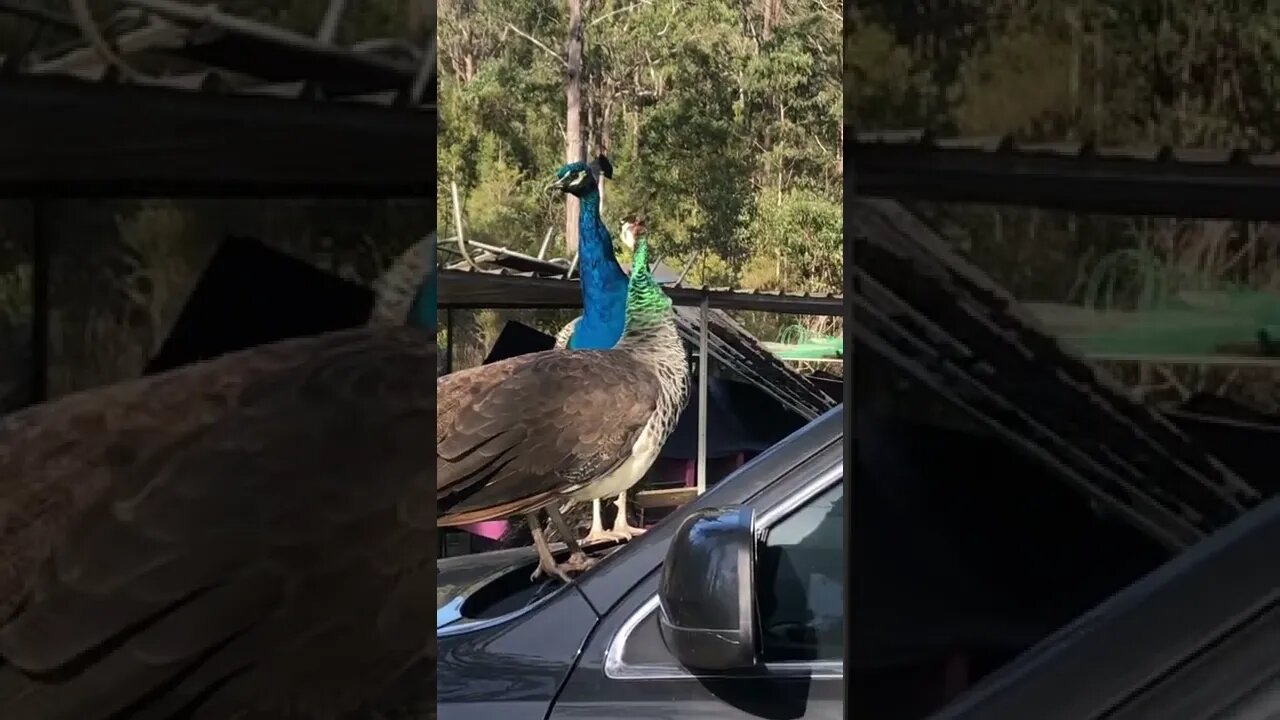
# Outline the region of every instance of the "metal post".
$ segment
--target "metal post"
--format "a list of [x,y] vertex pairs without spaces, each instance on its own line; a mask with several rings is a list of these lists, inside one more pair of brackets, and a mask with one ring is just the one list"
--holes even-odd
[[446,320],[447,338],[446,361],[445,374],[449,374],[453,372],[454,358],[454,349],[455,341],[453,315],[454,311],[453,308],[446,308]]
[[330,45],[334,40],[347,6],[347,0],[330,0],[326,13],[323,18],[317,34],[317,40]]
[[413,105],[421,102],[426,92],[427,85],[436,80],[436,67],[437,45],[433,27],[433,32],[425,50],[422,62],[410,88],[410,100]]
[[704,293],[700,306],[699,366],[698,373],[698,434],[696,480],[697,494],[701,496],[706,490],[707,426],[708,381],[708,324],[709,296]]
[[48,369],[50,361],[49,345],[51,320],[50,287],[51,278],[50,265],[50,237],[48,199],[34,199],[30,205],[32,220],[32,254],[30,338],[29,397],[31,405],[46,401],[48,390]]

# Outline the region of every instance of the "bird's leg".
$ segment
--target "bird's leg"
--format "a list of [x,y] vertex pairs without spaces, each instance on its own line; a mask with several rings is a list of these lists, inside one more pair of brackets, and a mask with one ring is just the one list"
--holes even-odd
[[564,538],[571,551],[571,555],[566,562],[560,566],[564,570],[577,572],[585,570],[596,564],[597,560],[587,556],[574,538],[571,530],[557,509],[549,506],[545,510],[556,529]]
[[581,545],[589,545],[601,542],[612,541],[619,539],[619,537],[610,531],[606,531],[603,525],[601,509],[602,504],[600,499],[596,499],[592,501],[592,523],[590,531],[581,541]]
[[645,529],[630,526],[627,519],[626,500],[626,492],[624,491],[618,495],[616,500],[617,514],[615,518],[611,532],[615,535],[623,538],[629,540],[636,536],[644,533]]
[[537,581],[541,575],[554,576],[559,578],[567,584],[570,580],[567,572],[558,565],[543,534],[536,512],[525,515],[530,529],[539,560],[539,565],[532,574],[531,581]]

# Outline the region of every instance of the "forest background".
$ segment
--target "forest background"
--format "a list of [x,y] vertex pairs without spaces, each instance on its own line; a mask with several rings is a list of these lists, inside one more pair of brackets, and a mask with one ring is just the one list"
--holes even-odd
[[[633,212],[645,215],[651,242],[666,263],[678,270],[690,266],[686,284],[796,292],[839,292],[842,284],[842,100],[840,51],[841,7],[836,0],[439,0],[440,61],[437,220],[442,244],[455,234],[451,183],[459,188],[466,237],[536,255],[551,230],[550,256],[573,258],[572,221],[566,233],[566,202],[542,190],[576,144],[588,160],[603,152],[615,167],[614,180],[605,183],[604,214],[625,266],[630,259],[619,240],[621,220]],[[515,318],[554,333],[577,312],[477,312],[454,312],[455,368],[478,364],[506,320]],[[775,340],[784,327],[797,323],[823,334],[839,334],[839,319],[742,313],[737,316],[763,340]],[[581,27],[581,43],[573,43],[573,27]]]
[[[692,281],[737,287],[819,291],[839,288],[843,118],[850,128],[869,130],[932,127],[943,135],[1012,135],[1025,140],[1094,139],[1100,145],[1162,144],[1273,152],[1280,141],[1280,8],[1267,0],[1233,2],[1086,0],[861,0],[846,5],[818,0],[594,1],[584,3],[582,129],[589,153],[607,147],[619,170],[604,203],[612,231],[626,212],[646,213],[655,243],[674,264],[694,258]],[[55,202],[51,395],[134,376],[164,335],[217,241],[228,232],[253,235],[325,267],[365,281],[431,225],[430,202],[120,201],[69,199]],[[435,221],[445,236],[451,226],[448,182],[458,182],[471,235],[535,252],[547,229],[564,223],[564,206],[539,194],[542,183],[564,159],[567,0],[445,0],[439,3],[441,132]],[[1139,248],[1183,288],[1236,286],[1280,293],[1280,228],[1275,224],[1104,217],[1029,208],[914,205],[916,209],[1022,300],[1079,302],[1084,279],[1117,251]],[[0,200],[0,401],[6,408],[24,398],[30,315],[30,211],[27,204]],[[425,37],[429,5],[423,0],[362,0],[352,3],[338,41],[377,37]],[[1174,372],[1182,386],[1220,391],[1266,409],[1280,408],[1276,373],[1192,370]],[[328,0],[225,0],[219,8],[313,34]],[[0,14],[0,54],[31,40],[29,23]],[[1116,302],[1132,307],[1142,295],[1142,267],[1123,270]],[[474,312],[467,344],[481,348],[499,318]],[[745,318],[764,340],[788,319]],[[1134,383],[1166,384],[1159,368],[1142,368]],[[104,18],[119,7],[112,0],[94,0],[95,15]],[[17,0],[64,13],[61,0]],[[51,32],[39,42],[52,46],[72,38]]]

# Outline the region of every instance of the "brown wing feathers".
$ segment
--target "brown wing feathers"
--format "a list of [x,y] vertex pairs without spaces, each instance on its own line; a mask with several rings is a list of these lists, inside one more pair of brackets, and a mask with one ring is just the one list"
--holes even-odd
[[162,376],[76,396],[0,421],[0,604],[0,697],[0,716],[6,720],[94,720],[118,713],[141,720],[168,718],[191,704],[196,717],[287,717],[311,708],[319,719],[347,712],[425,650],[432,631],[423,609],[434,595],[432,493],[420,453],[434,411],[434,346],[419,330],[386,327],[281,343]]
[[562,494],[609,473],[627,458],[638,436],[657,406],[658,378],[625,353],[552,350],[476,368],[443,378],[439,386],[439,413],[437,421],[437,488],[441,526],[461,525],[531,511],[551,503]]

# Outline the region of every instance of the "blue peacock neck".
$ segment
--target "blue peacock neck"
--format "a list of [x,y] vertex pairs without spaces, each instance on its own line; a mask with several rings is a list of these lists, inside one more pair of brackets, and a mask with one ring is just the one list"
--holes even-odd
[[600,215],[599,194],[593,192],[580,199],[579,236],[579,271],[583,293],[584,311],[569,342],[569,347],[575,349],[601,349],[613,347],[621,336],[625,323],[625,312],[628,278],[618,263],[609,233]]
[[411,305],[408,321],[411,324],[431,331],[435,330],[437,319],[436,268],[436,242],[433,234],[424,244],[422,251],[425,255],[425,271],[419,283],[417,291]]
[[436,309],[437,303],[434,273],[429,273],[418,292],[411,308],[410,323],[428,330],[434,330],[436,322]]

